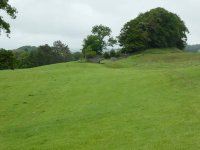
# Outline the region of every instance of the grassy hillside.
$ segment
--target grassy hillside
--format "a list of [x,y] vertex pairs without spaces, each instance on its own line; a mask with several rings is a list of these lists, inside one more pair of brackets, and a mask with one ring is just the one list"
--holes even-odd
[[200,150],[200,118],[200,55],[194,54],[189,54],[178,51],[168,50],[150,50],[140,54],[117,61],[105,61],[103,65],[74,62],[47,66],[30,69],[10,71],[0,71],[0,150],[103,150],[190,150]]
[[132,56],[127,59],[122,59],[119,61],[104,61],[104,62],[107,67],[116,68],[124,68],[131,67],[143,69],[148,69],[163,68],[167,67],[168,68],[173,67],[177,68],[189,66],[192,66],[196,64],[198,65],[200,60],[200,56],[199,54],[191,53],[186,53],[178,49],[150,49],[140,53],[136,54]]

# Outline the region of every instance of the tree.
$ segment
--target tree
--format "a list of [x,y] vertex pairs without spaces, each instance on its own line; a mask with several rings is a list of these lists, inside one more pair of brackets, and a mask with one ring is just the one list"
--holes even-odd
[[94,51],[99,55],[101,55],[104,49],[105,49],[109,46],[113,47],[117,42],[112,36],[111,38],[111,32],[112,32],[110,28],[102,25],[97,25],[92,28],[92,35],[86,36],[88,37],[84,39],[83,43],[83,47],[82,51],[84,52],[84,50],[90,46],[92,50],[93,51]]
[[53,51],[58,55],[56,56],[60,57],[60,60],[59,61],[63,62],[71,60],[71,53],[69,48],[68,45],[65,44],[60,41],[55,41],[53,44]]
[[116,53],[115,50],[111,50],[110,53],[110,57],[116,57]]
[[53,64],[55,62],[54,58],[54,54],[52,49],[48,44],[44,44],[46,45],[39,46],[37,50],[37,57],[39,66],[44,65]]
[[112,49],[112,50],[104,52],[103,55],[104,58],[107,59],[114,57],[118,58],[119,57],[121,56],[121,51],[119,49],[117,50]]
[[105,52],[104,51],[103,56],[105,59],[109,59],[110,57],[110,53],[109,52]]
[[9,69],[14,69],[14,64],[15,62],[14,55],[12,51],[8,51],[4,49],[0,49],[0,70]]
[[30,55],[28,51],[24,51],[20,52],[17,56],[15,53],[16,61],[16,67],[19,68],[27,68],[32,67],[32,65],[30,59]]
[[112,37],[111,36],[112,31],[111,30],[109,27],[101,25],[97,25],[93,27],[92,30],[93,35],[97,36],[101,44],[102,49],[101,50],[102,53],[102,50],[107,48],[107,46],[109,46],[113,47],[117,42],[117,40],[116,40]]
[[74,52],[73,54],[72,52],[72,57],[74,61],[81,60],[83,56],[81,52]]
[[[19,68],[27,68],[34,67],[51,64],[59,63],[73,60],[74,58],[73,58],[68,46],[60,41],[56,41],[53,43],[53,47],[50,46],[46,44],[38,47],[24,46],[14,51],[15,56],[16,60],[16,67]],[[76,58],[77,60],[79,56],[77,54]]]
[[106,48],[107,44],[105,40],[106,37],[110,37],[111,33],[111,29],[108,27],[101,25],[97,25],[92,28],[92,32],[96,37],[97,35],[97,37],[99,40],[101,44],[101,53],[103,49]]
[[[15,19],[16,18],[16,14],[17,12],[16,8],[13,7],[9,4],[8,3],[9,0],[1,0],[0,3],[0,10],[4,10],[12,19]],[[8,23],[4,20],[2,16],[0,16],[0,33],[2,29],[4,31],[5,31],[7,35],[10,33],[10,27],[9,23]]]
[[93,50],[91,46],[87,46],[89,47],[85,48],[83,54],[84,52],[84,56],[86,60],[87,59],[95,57],[97,55],[96,51]]
[[99,38],[97,37],[99,36],[93,35],[89,35],[85,40],[84,38],[84,42],[82,51],[85,56],[85,52],[87,48],[88,49],[89,46],[93,52],[94,50],[97,54],[101,54],[101,53],[103,49],[102,44]]
[[120,47],[121,45],[125,51],[126,52],[133,52],[150,48],[155,48],[176,47],[182,49],[186,46],[187,36],[186,34],[189,33],[189,32],[183,21],[180,18],[180,17],[175,14],[168,11],[162,8],[155,8],[157,9],[153,9],[148,12],[139,14],[139,16],[125,24],[121,31],[119,38]]

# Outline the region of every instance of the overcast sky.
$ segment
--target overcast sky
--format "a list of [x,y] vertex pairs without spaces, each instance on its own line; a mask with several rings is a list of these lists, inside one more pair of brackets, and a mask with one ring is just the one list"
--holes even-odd
[[60,40],[68,45],[73,50],[80,50],[83,40],[90,32],[93,25],[102,24],[108,26],[112,29],[114,37],[118,35],[123,25],[128,21],[136,17],[140,12],[144,12],[153,8],[162,7],[179,15],[184,20],[186,25],[189,29],[190,33],[188,36],[188,43],[193,44],[200,43],[200,8],[199,10],[200,0],[11,0],[8,2],[18,9],[17,19],[12,20],[3,13],[4,18],[11,24],[11,31],[10,38],[7,38],[5,34],[1,34],[0,39],[0,48],[13,49],[26,45],[36,46],[46,44],[52,45],[53,41]]

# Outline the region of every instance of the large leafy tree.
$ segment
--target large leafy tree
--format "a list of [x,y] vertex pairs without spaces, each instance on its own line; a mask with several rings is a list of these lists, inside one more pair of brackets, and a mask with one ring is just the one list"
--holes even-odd
[[120,45],[124,48],[125,51],[130,52],[147,49],[150,48],[155,48],[176,47],[182,49],[186,46],[187,36],[186,34],[189,32],[187,28],[184,23],[179,16],[166,10],[162,8],[157,8],[149,11],[145,13],[141,13],[136,19],[130,21],[124,25],[119,36],[119,41]]
[[[12,7],[8,2],[10,0],[0,0],[0,10],[4,10],[12,19],[15,19],[16,18],[16,14],[17,12],[16,8]],[[3,30],[4,31],[8,34],[7,35],[12,31],[10,31],[10,27],[9,23],[6,22],[0,14],[0,32]]]
[[68,45],[67,45],[63,43],[59,40],[60,41],[55,41],[53,44],[53,51],[58,57],[59,58],[60,56],[60,61],[65,62],[65,61],[69,61],[71,58],[71,53],[69,48]]
[[93,35],[88,35],[90,36],[86,36],[88,37],[84,39],[83,44],[83,52],[84,56],[87,50],[85,49],[89,49],[88,48],[92,50],[93,51],[94,51],[99,54],[102,52],[103,48],[103,47],[102,43],[98,37],[99,36]]
[[111,30],[109,27],[101,25],[97,25],[92,28],[92,33],[97,37],[101,44],[101,49],[102,51],[104,47],[105,49],[107,45],[107,43],[105,39],[106,37],[110,37],[112,31]]
[[14,69],[14,67],[15,59],[12,51],[8,51],[4,49],[0,49],[0,70],[9,69]]
[[116,43],[117,41],[112,37],[111,36],[112,31],[111,30],[109,27],[102,25],[97,25],[92,28],[92,34],[87,36],[88,37],[84,39],[83,44],[83,48],[82,50],[84,54],[86,50],[87,49],[91,49],[91,50],[96,52],[97,54],[101,54],[103,50],[107,48],[109,46],[113,47]]

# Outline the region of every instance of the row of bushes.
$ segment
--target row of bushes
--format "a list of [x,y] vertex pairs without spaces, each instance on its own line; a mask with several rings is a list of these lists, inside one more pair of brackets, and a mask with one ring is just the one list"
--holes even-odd
[[73,53],[71,52],[67,45],[64,44],[60,41],[56,41],[53,45],[54,46],[44,45],[37,47],[33,47],[27,46],[20,48],[16,50],[9,51],[4,49],[0,49],[0,70],[9,69],[18,69],[29,68],[46,65],[52,64],[65,62],[74,61],[78,60],[82,58],[82,54],[81,52],[77,52]]
[[65,62],[74,61],[82,59],[86,59],[87,60],[95,58],[105,59],[109,59],[113,57],[117,58],[122,56],[122,54],[120,50],[113,50],[104,52],[102,55],[97,55],[95,51],[88,51],[84,58],[82,53],[80,52],[71,53],[70,51],[64,55],[59,55],[58,51],[56,54],[55,49],[47,45],[42,45],[44,46],[41,46],[36,49],[29,51],[30,50],[14,51],[9,51],[4,49],[0,49],[0,70],[11,69],[17,69],[30,68],[45,65],[58,63]]

